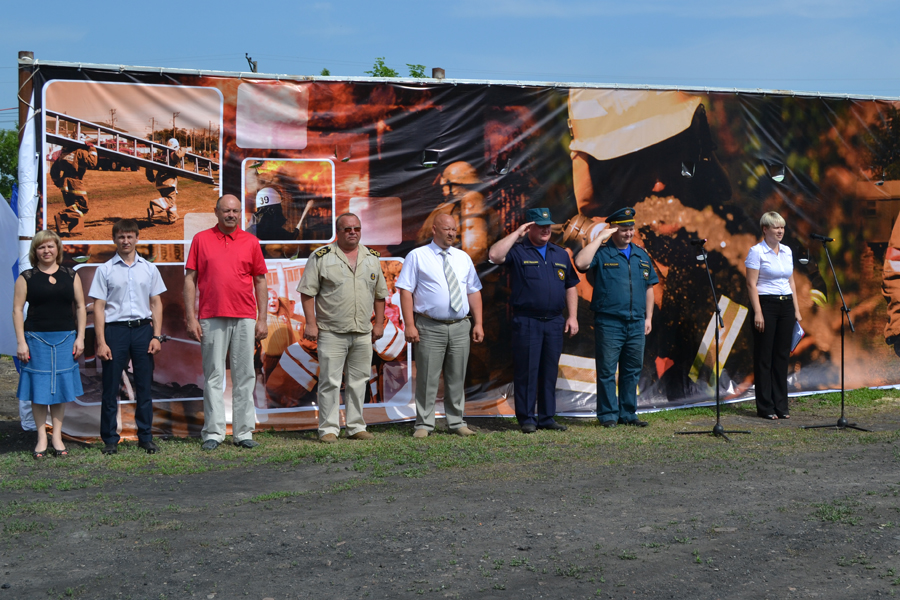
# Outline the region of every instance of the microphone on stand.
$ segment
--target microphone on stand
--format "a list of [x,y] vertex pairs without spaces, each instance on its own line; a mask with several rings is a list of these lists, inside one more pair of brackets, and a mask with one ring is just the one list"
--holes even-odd
[[835,240],[832,238],[828,237],[818,234],[813,233],[809,235],[811,239],[820,241],[825,242],[832,242]]

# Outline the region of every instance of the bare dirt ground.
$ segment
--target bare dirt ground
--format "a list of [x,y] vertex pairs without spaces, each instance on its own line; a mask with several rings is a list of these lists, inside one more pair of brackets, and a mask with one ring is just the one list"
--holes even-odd
[[[216,189],[211,185],[190,180],[183,177],[179,178],[177,203],[180,220],[167,225],[158,210],[152,226],[147,220],[147,211],[150,200],[160,197],[154,185],[147,181],[143,168],[135,172],[129,170],[115,171],[88,170],[83,180],[88,191],[89,209],[86,218],[84,233],[74,236],[62,235],[67,241],[82,240],[111,240],[111,225],[121,218],[135,218],[141,225],[141,240],[184,240],[183,216],[189,212],[212,213],[218,196]],[[64,207],[61,192],[48,181],[47,192],[47,211],[52,227],[52,217]]]
[[[644,430],[623,427],[602,431],[594,424],[569,419],[570,431],[522,436],[507,419],[476,419],[477,440],[437,434],[422,442],[409,439],[410,425],[376,426],[373,446],[342,442],[333,448],[313,443],[311,433],[259,434],[263,446],[250,453],[229,447],[200,457],[208,469],[194,473],[179,466],[201,454],[197,440],[163,440],[161,454],[148,458],[130,444],[115,457],[102,457],[98,448],[69,442],[74,456],[35,463],[29,455],[34,435],[19,433],[17,421],[0,421],[0,517],[0,600],[16,598],[255,598],[869,598],[896,595],[900,587],[900,422],[895,402],[867,415],[875,432],[799,432],[797,424],[821,421],[821,415],[796,415],[791,423],[768,424],[751,417],[751,408],[728,415],[729,427],[752,429],[751,436],[734,436],[732,444],[707,436],[671,436],[671,424],[660,417]],[[376,477],[361,452],[389,444],[400,470]],[[403,462],[422,446],[462,463],[436,469]],[[9,361],[0,361],[0,419],[11,415]],[[711,428],[710,418],[702,417],[677,427]],[[647,440],[656,435],[666,452],[654,452]],[[277,447],[290,454],[264,454]]]

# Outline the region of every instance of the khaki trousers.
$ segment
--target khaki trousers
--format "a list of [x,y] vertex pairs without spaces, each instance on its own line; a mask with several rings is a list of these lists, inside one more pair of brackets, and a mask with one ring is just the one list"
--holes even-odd
[[340,435],[340,391],[342,374],[345,378],[345,411],[347,435],[353,435],[367,429],[363,416],[363,405],[370,376],[373,350],[371,333],[341,333],[319,330],[317,346],[318,352],[320,378],[318,384],[318,432],[320,437],[328,433]]
[[467,425],[463,419],[465,399],[464,382],[470,348],[469,336],[471,329],[471,321],[467,319],[453,324],[446,324],[435,321],[418,313],[415,317],[415,325],[419,332],[420,340],[415,347],[416,373],[416,429],[434,430],[435,422],[435,406],[441,372],[444,378],[444,408],[449,429],[453,430]]
[[253,358],[255,335],[255,319],[210,318],[200,320],[202,335],[201,348],[205,383],[204,388],[204,424],[201,434],[203,441],[212,440],[223,443],[226,432],[226,418],[223,394],[225,385],[226,355],[230,352],[230,364],[232,387],[232,421],[233,439],[235,443],[252,438],[252,433],[255,428],[255,408],[252,397],[255,381]]

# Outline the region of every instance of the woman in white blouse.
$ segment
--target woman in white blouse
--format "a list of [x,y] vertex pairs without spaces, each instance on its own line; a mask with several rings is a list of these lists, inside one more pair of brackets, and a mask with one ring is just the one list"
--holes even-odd
[[788,362],[795,323],[802,320],[798,304],[793,273],[793,259],[791,249],[780,243],[785,233],[785,220],[776,212],[768,212],[762,216],[760,223],[764,240],[752,247],[745,261],[750,299],[754,315],[754,376],[757,412],[760,417],[773,420],[789,418],[787,382]]

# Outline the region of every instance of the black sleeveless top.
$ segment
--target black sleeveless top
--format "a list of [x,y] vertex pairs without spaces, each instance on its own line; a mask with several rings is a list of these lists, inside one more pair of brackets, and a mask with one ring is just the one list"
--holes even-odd
[[[69,268],[60,266],[56,272],[49,275],[36,268],[24,271],[22,275],[26,282],[28,308],[27,315],[24,325],[24,330],[37,332],[46,331],[74,331],[76,327],[74,300],[74,279],[76,275],[74,270]],[[56,280],[55,284],[50,282],[51,276]]]

